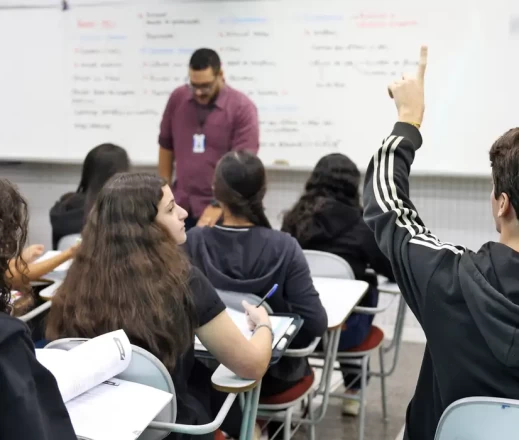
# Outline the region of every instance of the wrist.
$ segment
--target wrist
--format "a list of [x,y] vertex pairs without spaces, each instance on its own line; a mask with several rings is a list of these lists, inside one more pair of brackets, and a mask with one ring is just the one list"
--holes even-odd
[[421,126],[423,119],[423,111],[417,111],[409,111],[399,112],[399,114],[398,121],[401,122],[406,123],[417,126]]
[[270,323],[262,323],[264,324],[260,324],[256,325],[256,327],[253,332],[253,336],[257,332],[262,329],[265,329],[265,331],[269,331],[272,337],[272,340],[274,340],[274,333]]

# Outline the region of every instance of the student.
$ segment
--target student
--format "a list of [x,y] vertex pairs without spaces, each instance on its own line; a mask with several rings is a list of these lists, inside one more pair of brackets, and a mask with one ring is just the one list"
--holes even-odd
[[390,92],[394,99],[398,112],[398,120],[392,132],[372,160],[367,171],[364,198],[366,223],[373,229],[380,248],[390,260],[399,286],[408,304],[424,329],[427,340],[422,366],[414,396],[407,410],[405,440],[432,440],[442,413],[453,401],[470,396],[486,396],[519,399],[519,340],[516,335],[519,319],[518,277],[519,267],[519,128],[510,130],[495,142],[490,151],[493,182],[491,204],[497,230],[500,234],[499,243],[487,242],[475,253],[453,244],[441,242],[424,224],[409,197],[409,175],[415,154],[423,142],[419,130],[424,111],[424,78],[428,49],[423,47],[417,77],[406,77],[390,85]]
[[[64,337],[93,337],[118,329],[124,329],[132,343],[148,350],[160,359],[171,372],[175,386],[178,409],[177,424],[203,424],[211,422],[225,396],[213,390],[210,383],[211,372],[194,358],[194,333],[215,357],[239,376],[254,379],[260,379],[266,370],[271,356],[272,334],[271,324],[266,310],[243,303],[256,330],[251,339],[247,340],[229,317],[216,291],[198,269],[191,266],[186,255],[178,245],[186,241],[184,222],[188,213],[176,203],[170,188],[160,177],[147,174],[119,174],[103,187],[86,222],[77,256],[55,297],[48,317],[47,338],[51,340]],[[239,436],[239,426],[226,427],[226,432]],[[213,436],[196,437],[209,440]]]
[[52,237],[53,249],[57,249],[59,240],[65,236],[80,233],[87,215],[98,193],[105,183],[116,173],[129,171],[130,167],[130,161],[126,151],[117,145],[106,143],[93,148],[87,155],[83,163],[81,179],[76,192],[63,195],[50,211],[50,218],[52,229]]
[[[334,153],[325,156],[319,160],[308,180],[303,194],[290,211],[285,214],[281,229],[294,237],[303,249],[316,250],[335,254],[347,261],[352,268],[356,279],[368,281],[371,287],[360,304],[365,307],[376,307],[378,303],[377,276],[365,273],[368,267],[385,276],[392,279],[393,275],[389,261],[381,252],[376,243],[373,232],[368,228],[363,219],[359,193],[360,173],[356,165],[346,155]],[[347,320],[346,329],[342,332],[338,350],[348,350],[362,344],[369,335],[374,316],[353,313]],[[346,398],[343,402],[343,414],[357,416],[360,409],[360,401]],[[344,373],[344,384],[352,386],[346,395],[356,394],[360,388],[360,381],[352,382],[358,375]]]
[[0,440],[75,440],[76,438],[66,409],[54,378],[36,359],[28,328],[23,322],[10,316],[10,301],[11,279],[5,275],[9,272],[9,261],[16,262],[19,272],[23,272],[24,263],[21,251],[26,241],[28,219],[27,204],[15,187],[8,180],[0,179],[0,226],[0,240],[2,252],[0,254],[0,409]]
[[[327,328],[327,316],[312,282],[308,265],[300,247],[294,239],[285,233],[273,230],[264,212],[263,201],[266,190],[265,170],[260,159],[253,154],[245,151],[227,153],[219,162],[215,170],[214,195],[222,209],[223,215],[222,224],[213,227],[193,228],[188,233],[186,248],[192,262],[206,275],[213,286],[219,289],[263,296],[276,284],[280,286],[267,302],[275,313],[296,313],[305,320],[303,327],[292,343],[291,348],[306,347],[316,337],[321,337]],[[262,398],[264,402],[277,403],[297,397],[311,386],[313,374],[305,358],[284,358],[269,369],[262,382]]]

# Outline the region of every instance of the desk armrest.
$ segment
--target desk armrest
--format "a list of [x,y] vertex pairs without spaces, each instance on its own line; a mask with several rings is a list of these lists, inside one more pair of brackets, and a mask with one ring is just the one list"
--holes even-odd
[[283,356],[286,357],[306,357],[310,355],[314,352],[322,338],[318,337],[312,341],[310,345],[304,348],[298,349],[287,349],[284,354]]
[[380,307],[364,307],[358,306],[354,308],[353,312],[356,313],[364,314],[369,315],[373,315],[384,312],[391,306],[396,298],[396,296],[392,296],[391,300],[385,305]]
[[27,322],[39,315],[50,308],[52,303],[50,302],[52,301],[47,301],[24,315],[20,316],[18,319],[22,320],[23,322]]
[[158,429],[178,433],[201,435],[211,433],[217,430],[223,422],[236,398],[236,394],[229,394],[226,399],[214,421],[208,424],[202,425],[186,425],[152,421],[147,428]]
[[214,388],[219,391],[229,393],[243,393],[255,388],[259,381],[247,379],[242,379],[226,367],[224,365],[220,365],[213,374],[211,380]]

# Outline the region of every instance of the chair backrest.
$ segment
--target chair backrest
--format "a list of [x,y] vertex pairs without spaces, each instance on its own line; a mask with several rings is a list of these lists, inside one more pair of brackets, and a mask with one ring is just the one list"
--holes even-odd
[[[261,298],[256,295],[248,293],[242,293],[222,290],[216,289],[218,294],[225,305],[230,308],[243,312],[243,307],[241,303],[244,299],[253,305],[257,305],[261,302]],[[263,304],[268,313],[272,313],[272,310],[268,304],[265,301]]]
[[353,270],[347,261],[336,255],[326,252],[311,250],[304,250],[303,252],[308,263],[312,277],[326,277],[333,278],[356,279]]
[[[159,359],[147,351],[132,344],[132,358],[129,366],[124,372],[117,376],[120,379],[142,384],[159,389],[173,394],[173,398],[169,404],[158,414],[154,421],[170,423],[175,423],[177,413],[175,388],[169,372]],[[56,349],[69,350],[87,341],[88,339],[70,338],[53,341],[44,348],[52,348]],[[147,429],[137,438],[140,440],[163,440],[169,433],[163,430]]]
[[485,397],[472,397],[459,400],[453,403],[444,411],[437,428],[435,440],[510,440],[519,438],[519,401],[508,399]]
[[81,234],[72,234],[65,236],[60,239],[57,246],[57,250],[61,251],[65,251],[66,250],[77,243],[77,240],[81,238]]

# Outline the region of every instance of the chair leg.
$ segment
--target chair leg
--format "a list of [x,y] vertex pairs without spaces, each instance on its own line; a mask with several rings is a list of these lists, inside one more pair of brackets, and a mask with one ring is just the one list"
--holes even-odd
[[291,407],[286,410],[283,431],[283,439],[286,440],[290,440],[291,436],[291,428],[293,411],[293,407]]
[[309,440],[315,440],[315,427],[313,410],[312,406],[313,404],[312,399],[312,391],[308,396],[308,418],[311,422],[312,423],[308,425],[308,434]]
[[361,363],[361,378],[360,401],[359,424],[359,433],[358,440],[364,440],[365,420],[365,411],[366,409],[365,398],[367,391],[367,382],[368,366],[369,356],[363,356]]
[[380,374],[381,386],[382,411],[384,423],[388,421],[387,411],[386,388],[385,380],[386,378],[384,362],[384,350],[382,346],[379,349],[379,358],[380,368],[381,376]]

